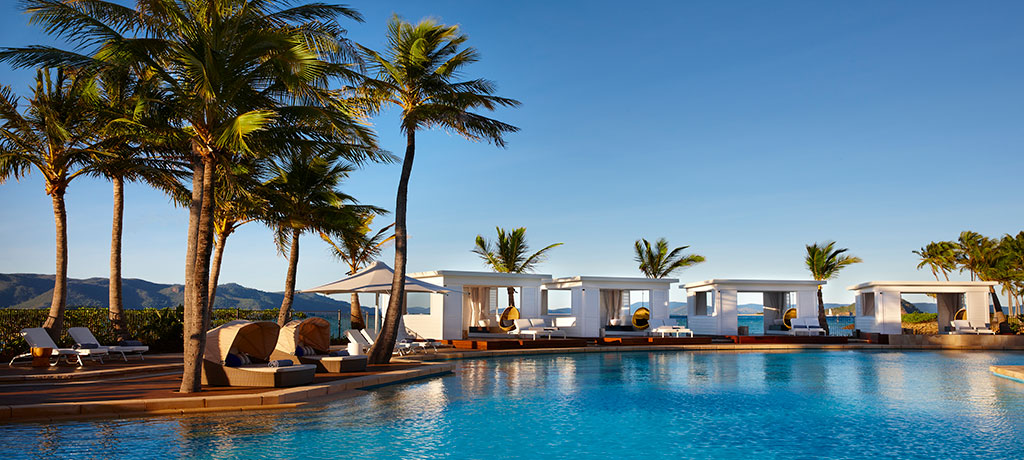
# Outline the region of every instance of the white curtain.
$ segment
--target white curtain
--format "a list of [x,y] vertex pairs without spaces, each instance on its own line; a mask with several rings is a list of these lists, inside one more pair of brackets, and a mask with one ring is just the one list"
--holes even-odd
[[490,288],[484,287],[474,287],[466,289],[470,293],[471,315],[471,326],[479,326],[479,321],[485,319],[490,319]]
[[620,311],[623,305],[622,290],[612,290],[600,289],[600,302],[601,322],[606,325],[610,324],[610,320],[619,317]]

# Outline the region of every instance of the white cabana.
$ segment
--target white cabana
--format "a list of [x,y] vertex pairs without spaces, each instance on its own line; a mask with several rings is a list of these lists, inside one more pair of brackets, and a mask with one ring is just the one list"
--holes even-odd
[[[556,279],[543,283],[541,317],[556,318],[548,310],[551,291],[560,290],[567,290],[571,292],[570,315],[576,317],[576,326],[566,330],[568,336],[579,337],[599,337],[605,327],[611,325],[624,327],[631,324],[632,309],[631,305],[644,302],[650,311],[650,321],[669,319],[669,291],[671,284],[677,283],[679,279],[657,279],[634,277],[576,276]],[[634,292],[635,296],[630,296],[630,292]]]
[[549,274],[520,274],[466,271],[441,270],[427,272],[413,273],[409,276],[427,284],[438,285],[448,290],[461,291],[463,295],[431,295],[428,314],[408,314],[404,316],[406,327],[417,336],[439,339],[461,339],[467,337],[471,327],[484,329],[497,327],[500,308],[506,302],[508,288],[513,288],[520,300],[515,305],[523,318],[540,318],[541,285],[552,278]]
[[736,335],[738,331],[738,322],[737,299],[738,293],[763,293],[764,323],[766,332],[773,330],[789,308],[795,308],[798,318],[817,317],[816,290],[826,281],[800,280],[712,279],[683,285],[687,293],[687,327],[696,334],[715,335]]
[[[298,292],[328,294],[351,293],[371,293],[376,294],[375,308],[374,329],[379,331],[381,317],[380,294],[390,294],[395,271],[386,264],[380,261],[376,261],[366,268],[346,278],[314,288],[300,291]],[[406,283],[405,287],[406,293],[414,292],[442,294],[453,291],[444,287],[420,280],[406,275]],[[404,331],[404,326],[400,332],[400,336]]]
[[864,332],[888,334],[902,334],[902,318],[901,299],[903,294],[932,294],[936,295],[938,329],[940,333],[949,330],[954,316],[958,310],[965,309],[965,319],[972,324],[989,324],[990,288],[996,286],[996,282],[975,281],[971,282],[929,281],[871,281],[848,287],[848,290],[856,292],[856,307],[855,328]]

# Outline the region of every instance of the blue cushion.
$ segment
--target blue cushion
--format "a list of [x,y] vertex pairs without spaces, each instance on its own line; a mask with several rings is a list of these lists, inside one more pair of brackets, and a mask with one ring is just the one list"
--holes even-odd
[[268,363],[268,367],[286,367],[294,365],[292,364],[294,363],[290,360],[284,359],[280,360],[275,360],[271,361]]
[[294,355],[298,357],[301,357],[305,355],[305,352],[304,347],[298,346],[297,345]]
[[338,357],[339,356],[349,356],[349,354],[347,350],[337,350],[330,353],[330,356]]
[[80,344],[77,344],[75,348],[78,349],[95,349],[99,348],[99,345],[94,343],[84,343]]
[[237,355],[233,354],[228,354],[224,362],[224,365],[230,367],[236,367],[241,366],[242,362],[241,358]]

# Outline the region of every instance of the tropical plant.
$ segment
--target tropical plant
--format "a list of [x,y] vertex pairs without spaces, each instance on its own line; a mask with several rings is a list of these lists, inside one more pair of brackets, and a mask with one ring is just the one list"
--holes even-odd
[[[367,266],[380,255],[385,244],[394,239],[394,235],[387,236],[387,232],[395,225],[390,224],[371,234],[371,228],[375,215],[367,213],[360,216],[359,220],[360,224],[357,228],[346,231],[320,232],[321,239],[330,246],[333,255],[347,264],[349,269],[348,274],[353,275]],[[363,316],[358,293],[352,292],[350,299],[350,319],[351,329],[364,330],[366,326]]]
[[50,309],[43,326],[56,341],[62,331],[67,298],[68,242],[65,194],[70,181],[82,175],[89,174],[90,157],[103,151],[94,134],[98,131],[97,102],[97,88],[95,79],[80,72],[58,69],[54,73],[49,69],[41,69],[37,71],[32,95],[24,112],[19,111],[19,99],[8,86],[0,86],[0,184],[12,179],[19,180],[35,169],[42,175],[46,193],[51,197],[56,231],[56,263],[55,280]]
[[121,262],[125,182],[144,182],[170,195],[174,201],[184,202],[188,193],[180,181],[186,174],[187,164],[176,160],[169,153],[177,149],[175,133],[164,130],[163,114],[153,108],[160,106],[150,102],[156,99],[153,75],[139,75],[128,70],[115,68],[101,74],[98,112],[103,125],[98,134],[108,144],[102,153],[91,155],[91,174],[108,178],[113,185],[113,217],[111,237],[109,293],[109,318],[118,339],[127,339],[128,335],[123,312]]
[[395,271],[388,308],[381,331],[369,355],[369,363],[389,363],[397,336],[400,314],[404,310],[407,255],[407,234],[406,215],[408,188],[416,147],[416,132],[422,129],[439,127],[474,141],[486,140],[500,147],[505,145],[503,134],[518,131],[517,127],[474,113],[476,109],[494,110],[500,107],[515,107],[518,101],[493,95],[495,84],[483,79],[458,81],[467,65],[480,59],[473,47],[463,47],[468,38],[455,26],[442,25],[427,18],[414,25],[394,15],[388,25],[386,50],[379,52],[360,46],[360,50],[375,77],[367,82],[365,98],[372,114],[389,105],[401,109],[400,128],[406,139],[406,148],[396,197],[395,218]]
[[[992,281],[999,281],[1003,276],[999,273],[1002,263],[999,248],[999,241],[985,236],[979,233],[971,231],[962,231],[958,238],[957,257],[960,271],[967,270],[971,276],[971,280]],[[996,325],[1006,322],[1006,317],[1002,310],[1001,304],[993,286],[989,288],[993,306]]]
[[301,234],[309,232],[321,232],[342,233],[357,232],[362,225],[362,216],[371,213],[379,213],[383,211],[370,206],[359,206],[354,198],[339,191],[338,187],[352,170],[351,166],[339,162],[335,159],[299,154],[283,157],[275,167],[275,175],[267,184],[270,207],[268,214],[273,226],[279,253],[288,255],[289,260],[284,297],[277,320],[280,326],[287,322],[294,297],[295,280],[299,255],[299,241]]
[[[538,264],[545,260],[548,251],[564,243],[557,243],[551,244],[527,256],[529,249],[525,235],[526,227],[515,228],[509,231],[496,226],[497,240],[492,243],[481,235],[477,235],[473,252],[482,258],[486,265],[496,272],[501,273],[525,273],[532,272]],[[508,287],[507,290],[509,306],[514,306],[514,287]]]
[[[841,270],[850,265],[863,262],[859,257],[843,254],[848,252],[848,248],[836,249],[834,241],[827,241],[823,243],[816,243],[806,246],[805,264],[813,279],[817,281],[827,281],[837,276]],[[819,285],[817,291],[819,326],[825,330],[826,335],[830,332],[825,315],[824,305],[821,285]]]
[[180,392],[200,391],[200,367],[210,318],[208,288],[212,242],[212,221],[215,168],[235,155],[258,156],[263,152],[282,152],[296,147],[345,154],[350,161],[374,160],[379,154],[371,131],[362,122],[359,110],[345,100],[345,92],[331,87],[333,80],[350,81],[358,76],[349,65],[354,57],[339,18],[361,19],[358,13],[344,6],[279,0],[138,0],[135,8],[104,0],[78,0],[71,2],[48,0],[22,0],[32,22],[76,45],[74,52],[43,45],[4,49],[0,58],[17,66],[149,67],[157,77],[164,95],[161,101],[172,108],[172,126],[181,127],[191,148],[192,188],[185,262],[184,337],[184,369]]
[[669,244],[665,238],[659,238],[652,247],[651,243],[645,239],[636,240],[634,245],[635,255],[635,261],[639,263],[639,269],[646,277],[658,279],[670,276],[673,272],[701,263],[706,260],[702,255],[681,253],[690,247],[682,246],[669,250]]
[[956,244],[948,241],[942,241],[938,242],[931,242],[920,250],[911,251],[922,259],[917,267],[919,270],[928,265],[935,279],[939,281],[939,274],[941,273],[946,281],[949,281],[949,273],[957,268],[957,255]]

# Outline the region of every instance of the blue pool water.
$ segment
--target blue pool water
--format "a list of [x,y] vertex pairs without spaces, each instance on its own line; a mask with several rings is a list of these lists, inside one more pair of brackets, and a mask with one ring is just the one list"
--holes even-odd
[[357,397],[294,411],[38,424],[0,426],[0,446],[5,458],[411,458],[746,458],[771,459],[854,458],[1024,458],[1024,385],[989,374],[990,364],[1024,364],[1024,355],[998,352],[882,352],[838,351],[785,353],[713,352],[597,353],[463,361],[454,375],[377,389]]

